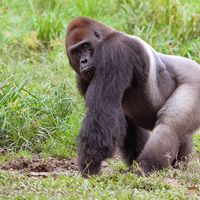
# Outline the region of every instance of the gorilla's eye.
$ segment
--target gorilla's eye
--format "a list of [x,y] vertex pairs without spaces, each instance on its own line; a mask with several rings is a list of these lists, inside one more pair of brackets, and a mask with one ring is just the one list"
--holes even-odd
[[70,52],[74,55],[76,55],[80,53],[80,51],[77,47],[76,49],[74,49]]
[[98,32],[97,33],[95,30],[94,35],[99,39],[100,36]]
[[88,43],[84,43],[82,47],[86,49],[87,47],[88,49],[89,45]]

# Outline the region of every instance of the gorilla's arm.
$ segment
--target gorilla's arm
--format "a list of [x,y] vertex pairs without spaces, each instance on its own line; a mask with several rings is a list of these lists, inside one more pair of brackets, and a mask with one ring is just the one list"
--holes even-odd
[[96,73],[88,88],[85,99],[86,99],[87,111],[79,137],[79,157],[78,161],[79,167],[83,174],[94,174],[99,172],[101,161],[109,157],[111,157],[115,149],[116,144],[119,140],[119,137],[125,134],[125,118],[121,106],[123,94],[126,88],[131,84],[133,73],[133,68],[130,64],[135,63],[134,57],[130,53],[129,47],[117,41],[114,35],[107,38],[102,42],[97,49],[95,63],[97,63],[96,69]]

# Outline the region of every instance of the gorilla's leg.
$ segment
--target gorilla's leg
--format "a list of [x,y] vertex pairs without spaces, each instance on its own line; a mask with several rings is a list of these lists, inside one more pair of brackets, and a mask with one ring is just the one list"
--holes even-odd
[[[137,160],[141,165],[145,173],[149,173],[155,169],[161,169],[168,166],[172,164],[177,157],[180,158],[184,155],[187,155],[190,151],[190,143],[188,138],[191,136],[191,132],[198,128],[200,121],[199,112],[200,114],[199,105],[198,88],[195,86],[187,84],[182,84],[184,85],[179,86],[159,112],[157,122],[155,127],[150,137],[141,154]],[[188,147],[185,146],[187,143]]]
[[172,164],[178,153],[179,141],[179,140],[175,132],[169,126],[160,124],[154,130],[149,139],[142,152],[137,160],[140,163],[142,168],[145,173],[148,173],[154,170],[163,169],[161,168],[166,167]]
[[131,120],[126,117],[126,123],[127,125],[126,130],[126,134],[123,142],[121,147],[120,148],[124,161],[126,162],[128,166],[132,165],[134,159],[135,161],[139,155],[142,151],[149,137],[149,132],[135,125]]

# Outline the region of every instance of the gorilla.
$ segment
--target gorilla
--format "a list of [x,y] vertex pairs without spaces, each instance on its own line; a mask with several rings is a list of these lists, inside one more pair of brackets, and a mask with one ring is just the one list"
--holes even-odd
[[78,138],[78,164],[80,172],[85,176],[96,174],[100,171],[101,161],[112,156],[117,148],[120,150],[123,159],[130,168],[134,160],[140,165],[143,172],[147,174],[155,170],[159,170],[173,165],[178,161],[186,161],[188,156],[192,150],[192,134],[199,128],[200,122],[200,65],[194,61],[180,56],[166,55],[158,52],[140,38],[123,33],[101,23],[86,17],[77,17],[70,22],[67,29],[66,42],[66,49],[70,64],[76,72],[78,89],[85,100],[87,111]]

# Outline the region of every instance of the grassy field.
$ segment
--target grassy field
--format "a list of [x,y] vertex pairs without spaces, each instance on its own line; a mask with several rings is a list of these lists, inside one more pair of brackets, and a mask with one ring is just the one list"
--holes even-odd
[[[69,20],[80,15],[89,16],[122,31],[139,36],[153,46],[156,50],[164,53],[181,55],[195,60],[200,63],[200,0],[151,0],[147,1],[133,0],[54,0],[0,0],[0,148],[6,150],[6,155],[0,155],[0,163],[19,157],[25,157],[29,159],[35,154],[39,154],[43,157],[72,158],[76,157],[76,139],[84,114],[84,104],[76,89],[74,74],[69,65],[66,56],[64,44],[66,29]],[[121,175],[118,169],[125,167],[120,162],[109,161],[109,170],[99,176],[85,180],[78,175],[74,176],[59,175],[55,177],[51,176],[47,178],[31,177],[25,173],[7,172],[0,172],[0,199],[57,199],[168,199],[200,199],[200,134],[195,134],[194,141],[196,152],[187,170],[178,169],[174,170],[170,169],[156,173],[149,177],[137,177],[133,174]]]

